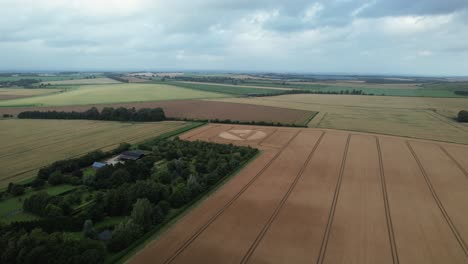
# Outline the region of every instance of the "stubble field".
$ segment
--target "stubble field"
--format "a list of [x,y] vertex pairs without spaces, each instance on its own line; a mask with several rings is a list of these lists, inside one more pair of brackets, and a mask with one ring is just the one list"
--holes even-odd
[[0,120],[0,147],[0,188],[5,187],[10,182],[18,182],[35,176],[39,168],[56,161],[79,156],[98,149],[109,150],[114,148],[122,142],[135,143],[185,126],[186,122],[136,123],[138,124],[98,121],[36,120]]
[[411,97],[371,96],[341,95],[289,95],[255,98],[233,98],[215,99],[220,101],[269,106],[278,106],[286,108],[306,110],[320,112],[309,124],[310,127],[338,129],[376,133],[458,143],[468,144],[468,126],[454,121],[457,113],[468,106],[468,99],[458,98],[433,98]]
[[362,263],[467,263],[468,216],[465,207],[468,196],[468,163],[465,158],[468,154],[468,146],[379,135],[320,129],[306,129],[219,125],[209,125],[185,133],[181,139],[250,145],[264,150],[261,155],[210,197],[180,220],[157,240],[149,244],[129,261],[133,263]]

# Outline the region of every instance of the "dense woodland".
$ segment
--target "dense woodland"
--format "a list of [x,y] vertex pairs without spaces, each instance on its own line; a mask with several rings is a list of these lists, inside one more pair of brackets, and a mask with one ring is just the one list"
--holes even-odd
[[[40,191],[25,199],[23,203],[23,210],[41,217],[40,220],[14,223],[0,227],[0,263],[102,263],[108,256],[126,249],[147,233],[155,230],[216,186],[224,178],[231,174],[255,155],[258,151],[253,148],[202,142],[184,141],[177,139],[171,140],[152,140],[140,145],[139,148],[147,151],[148,155],[140,159],[98,169],[93,175],[84,175],[82,170],[94,160],[106,156],[101,152],[94,152],[77,159],[59,161],[40,171],[35,182],[30,188],[40,190],[48,186],[66,182],[74,184],[94,194],[87,206],[74,209],[81,199],[73,192],[65,195],[53,196]],[[104,241],[98,234],[103,230],[97,230],[93,225],[106,217],[124,217],[122,221],[111,228],[112,236]],[[82,231],[83,239],[68,239],[66,233]],[[9,185],[9,192],[15,193],[15,189],[25,187],[18,185]],[[128,144],[123,144],[113,154],[129,148]]]
[[162,108],[142,108],[137,110],[134,108],[128,108],[120,107],[116,108],[108,107],[104,107],[101,112],[95,107],[93,107],[88,110],[83,112],[45,111],[25,111],[18,114],[18,118],[25,119],[79,119],[96,120],[119,121],[133,121],[142,122],[161,121],[166,119],[164,112]]

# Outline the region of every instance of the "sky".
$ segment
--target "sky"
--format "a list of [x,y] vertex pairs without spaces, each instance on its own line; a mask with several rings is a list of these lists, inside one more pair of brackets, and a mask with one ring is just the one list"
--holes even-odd
[[388,74],[452,76],[468,76],[468,0],[326,0],[322,1],[282,0],[99,0],[0,0],[0,71],[94,70],[123,71],[153,71],[192,70],[322,73]]

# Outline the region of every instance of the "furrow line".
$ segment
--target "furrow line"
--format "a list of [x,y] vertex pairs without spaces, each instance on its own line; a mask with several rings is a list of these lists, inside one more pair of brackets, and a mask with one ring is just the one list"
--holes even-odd
[[277,216],[289,197],[298,182],[302,176],[304,171],[320,143],[322,139],[326,132],[322,132],[322,133],[314,146],[312,150],[309,154],[305,162],[302,166],[299,172],[296,176],[293,182],[285,194],[277,207],[272,215],[267,222],[262,230],[248,250],[246,254],[241,261],[241,263],[247,263],[253,253],[257,247],[260,242],[268,231],[271,225],[275,220]]
[[440,145],[439,144],[440,149],[451,159],[464,174],[467,178],[468,177],[468,173],[465,169],[445,148]]
[[280,155],[287,146],[298,136],[301,131],[298,131],[276,154],[266,165],[266,166],[259,171],[236,195],[229,201],[213,216],[209,219],[207,223],[202,226],[191,236],[186,240],[183,244],[171,257],[167,259],[164,263],[170,263],[188,247],[201,233],[205,230],[230,206],[254,183],[258,178]]
[[383,162],[382,155],[379,138],[375,136],[377,146],[379,161],[380,173],[382,189],[383,194],[384,204],[386,214],[387,226],[388,229],[391,248],[392,253],[393,263],[397,264],[399,263],[399,259],[396,244],[395,238],[395,234],[393,229],[393,225],[391,217],[389,202],[388,198],[386,182]]
[[406,140],[406,144],[411,152],[419,167],[422,174],[423,175],[432,195],[435,200],[445,219],[457,240],[460,245],[462,248],[466,256],[468,257],[468,250],[465,243],[463,239],[459,233],[445,209],[437,194],[434,189],[432,184],[425,170],[411,145],[408,140]]
[[340,172],[339,177],[337,182],[333,199],[325,231],[324,236],[322,240],[322,243],[317,261],[320,264],[324,262],[326,250],[330,234],[331,227],[332,225],[339,194],[341,186],[341,184],[344,172],[345,165],[348,152],[349,145],[351,137],[351,134],[349,134],[347,140],[341,164]]

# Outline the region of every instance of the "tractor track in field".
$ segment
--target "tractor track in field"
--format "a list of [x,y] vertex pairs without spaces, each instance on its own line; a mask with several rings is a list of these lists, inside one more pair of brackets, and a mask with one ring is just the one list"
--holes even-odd
[[461,247],[467,257],[468,257],[468,250],[466,245],[462,237],[457,229],[453,223],[450,217],[446,211],[435,190],[420,160],[417,156],[413,148],[408,140],[406,140],[406,144],[413,156],[416,161],[430,191],[443,216],[450,228],[457,241]]
[[298,136],[301,131],[297,131],[288,141],[275,155],[267,164],[267,165],[260,170],[237,194],[230,200],[213,216],[192,235],[191,235],[173,255],[164,261],[164,263],[171,263],[176,258],[205,230],[221,215],[223,214],[225,210],[233,204],[263,173],[267,169],[268,169],[290,143]]
[[375,138],[378,152],[379,162],[380,175],[383,195],[384,205],[386,216],[387,226],[391,248],[392,253],[393,263],[398,264],[399,260],[397,248],[396,246],[395,235],[392,222],[390,209],[388,196],[387,191],[387,187],[386,182],[383,162],[382,155],[379,138],[375,136],[374,135]]
[[341,163],[339,177],[335,189],[334,195],[330,209],[328,220],[325,230],[321,245],[320,252],[316,263],[323,263],[330,234],[331,227],[332,225],[338,199],[342,181],[343,176],[347,157],[348,153],[349,145],[351,138],[352,134],[349,134],[346,143]]
[[263,228],[260,233],[249,248],[247,252],[241,261],[241,263],[247,263],[253,253],[257,247],[260,242],[268,231],[271,225],[275,220],[281,210],[292,192],[293,192],[295,187],[302,176],[309,162],[313,156],[321,141],[326,132],[322,131],[322,133],[309,154],[306,160],[300,169],[299,173],[297,174],[292,183],[273,213]]
[[440,149],[446,154],[463,173],[468,179],[468,173],[465,169],[444,147],[439,145]]

